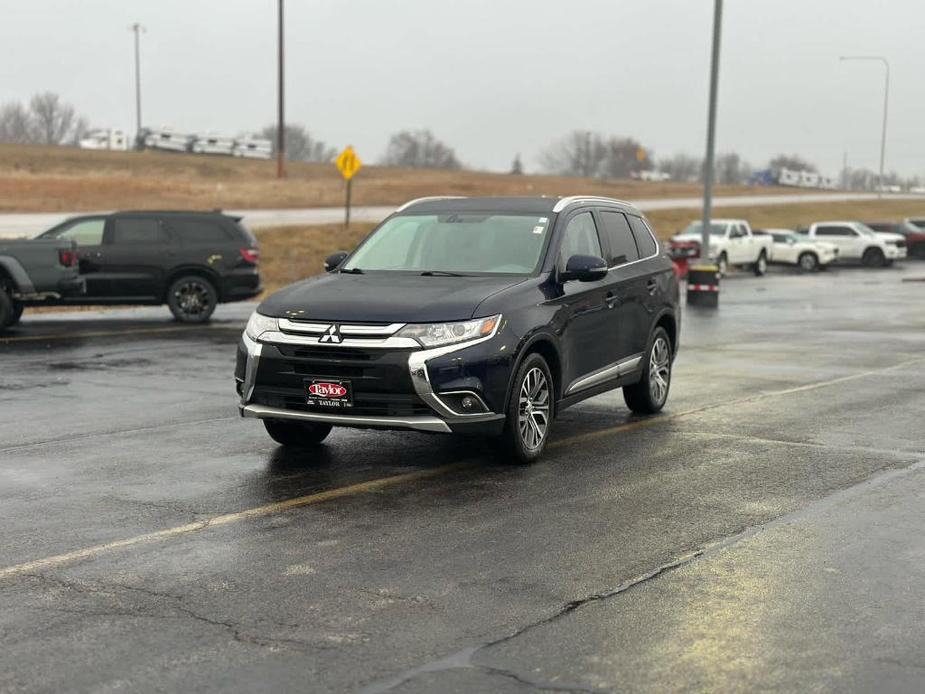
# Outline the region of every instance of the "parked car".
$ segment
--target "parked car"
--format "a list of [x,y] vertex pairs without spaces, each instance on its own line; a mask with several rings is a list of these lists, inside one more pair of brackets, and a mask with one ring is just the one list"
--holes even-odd
[[40,239],[58,239],[76,242],[80,274],[86,284],[86,294],[79,296],[62,297],[59,303],[94,305],[137,304],[161,305],[166,303],[177,320],[184,322],[205,322],[210,318],[217,304],[251,298],[262,290],[258,271],[259,247],[256,240],[237,218],[214,212],[148,211],[131,211],[102,215],[90,215],[72,218],[42,234]]
[[906,241],[907,255],[919,258],[925,258],[925,218],[908,218],[900,222],[866,222],[867,226],[878,232],[884,232],[902,235]]
[[907,253],[905,239],[899,234],[876,232],[860,222],[850,221],[829,221],[813,223],[802,233],[812,240],[822,240],[835,244],[839,251],[839,261],[859,261],[869,267],[885,267],[897,260],[905,258]]
[[0,240],[0,330],[10,327],[19,321],[26,306],[42,304],[66,297],[80,295],[84,290],[84,283],[78,274],[76,243],[66,239],[18,240]]
[[543,453],[554,417],[569,405],[619,387],[633,412],[651,414],[660,411],[667,400],[680,329],[679,288],[670,263],[638,209],[613,199],[580,196],[563,198],[427,198],[405,204],[375,229],[354,251],[334,254],[325,261],[328,273],[291,285],[263,301],[251,317],[239,343],[235,375],[242,416],[262,419],[271,438],[284,445],[307,445],[323,441],[333,426],[497,435],[517,461],[531,461]]
[[794,265],[806,272],[812,272],[828,266],[836,261],[838,257],[838,247],[834,244],[818,240],[811,240],[789,229],[771,228],[773,229],[753,230],[753,234],[770,236],[773,240],[773,253],[771,262],[777,264]]
[[[768,237],[756,236],[752,233],[749,223],[742,219],[717,219],[711,221],[709,233],[710,241],[709,257],[715,258],[721,274],[726,274],[730,266],[741,266],[750,268],[758,277],[765,274],[773,253],[773,241]],[[702,231],[702,221],[694,221],[672,239],[673,243],[698,243],[698,250]],[[703,257],[702,252],[697,255]]]

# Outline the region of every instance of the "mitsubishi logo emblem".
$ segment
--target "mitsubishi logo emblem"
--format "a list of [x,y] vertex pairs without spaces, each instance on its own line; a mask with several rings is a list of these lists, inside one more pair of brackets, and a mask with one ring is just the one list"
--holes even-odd
[[333,324],[324,333],[319,340],[320,343],[330,343],[339,344],[342,340],[337,324]]

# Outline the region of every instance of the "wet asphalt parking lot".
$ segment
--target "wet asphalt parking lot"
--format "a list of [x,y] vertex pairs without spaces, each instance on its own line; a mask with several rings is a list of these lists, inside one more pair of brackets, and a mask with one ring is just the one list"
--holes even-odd
[[545,458],[531,467],[510,466],[494,454],[491,443],[409,433],[337,431],[317,450],[285,451],[269,440],[259,422],[237,418],[232,374],[235,342],[252,305],[223,306],[207,329],[173,325],[165,309],[30,315],[0,343],[0,692],[230,691],[505,692],[537,691],[923,691],[925,676],[925,281],[925,264],[876,271],[846,268],[807,276],[778,271],[763,279],[742,275],[725,280],[719,312],[686,311],[670,400],[662,416],[632,418],[617,392],[590,400],[561,415]]

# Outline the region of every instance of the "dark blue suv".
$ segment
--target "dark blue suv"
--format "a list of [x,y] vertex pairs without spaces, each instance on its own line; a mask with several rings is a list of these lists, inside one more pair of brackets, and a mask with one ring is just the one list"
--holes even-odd
[[252,316],[239,344],[236,377],[242,416],[262,419],[271,438],[287,446],[319,443],[336,426],[498,435],[517,460],[530,461],[543,453],[555,415],[564,408],[605,391],[622,387],[626,403],[634,412],[650,414],[660,411],[667,399],[680,328],[679,290],[672,266],[640,212],[628,203],[606,198],[577,196],[562,198],[428,198],[407,203],[376,228],[352,253],[336,253],[325,261],[327,273],[292,285],[266,299]]

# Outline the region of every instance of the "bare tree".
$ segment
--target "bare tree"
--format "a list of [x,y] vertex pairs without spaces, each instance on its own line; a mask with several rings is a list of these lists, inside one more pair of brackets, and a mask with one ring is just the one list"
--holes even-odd
[[28,144],[34,142],[34,134],[30,115],[20,102],[12,102],[1,106],[0,111],[0,142],[16,144]]
[[749,179],[753,172],[752,167],[747,163],[743,161],[737,153],[732,152],[717,155],[715,164],[716,182],[722,185],[740,185],[746,183]]
[[701,179],[703,170],[703,160],[699,158],[681,153],[659,160],[658,169],[663,172],[668,173],[673,180],[693,182]]
[[515,175],[523,175],[523,166],[521,158],[519,153],[516,154],[511,166],[510,174]]
[[634,138],[618,137],[606,138],[597,132],[575,130],[546,149],[541,156],[542,165],[548,172],[567,176],[605,178],[627,178],[633,173],[652,168],[651,155]]
[[[288,124],[285,126],[284,139],[285,153],[288,160],[295,161],[326,162],[332,160],[336,154],[336,150],[323,142],[312,137],[305,126],[297,124]],[[277,140],[277,127],[273,125],[268,125],[260,132],[261,136],[272,141],[275,150]]]
[[425,129],[416,131],[402,131],[391,136],[381,163],[386,166],[456,170],[461,169],[462,165],[457,158],[454,150],[436,138],[430,131]]
[[789,155],[781,154],[770,160],[768,167],[773,170],[784,168],[795,171],[805,171],[814,173],[818,171],[816,166],[799,155],[793,154]]
[[29,103],[38,144],[58,145],[72,139],[75,111],[73,106],[62,101],[59,95],[52,92],[44,92],[33,96]]

